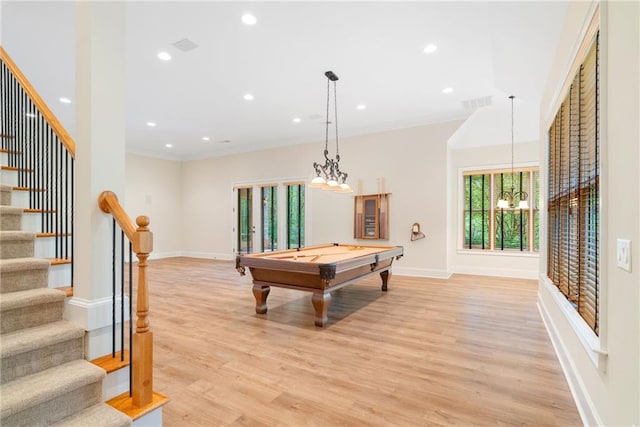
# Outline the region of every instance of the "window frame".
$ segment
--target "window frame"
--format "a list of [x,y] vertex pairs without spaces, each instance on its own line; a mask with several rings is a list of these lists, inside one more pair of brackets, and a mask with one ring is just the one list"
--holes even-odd
[[[536,251],[534,239],[527,238],[528,244],[526,250],[512,249],[507,248],[503,249],[496,248],[495,241],[496,223],[495,219],[497,198],[495,187],[494,176],[502,173],[511,174],[511,164],[500,164],[478,167],[466,167],[458,169],[458,220],[457,253],[497,256],[539,257],[540,247],[540,241],[538,247]],[[471,175],[482,175],[490,174],[489,189],[490,193],[488,210],[489,214],[489,248],[470,248],[465,244],[466,226],[465,222],[466,210],[465,178]],[[514,173],[527,171],[538,172],[538,181],[540,181],[540,167],[538,162],[522,162],[513,164]],[[529,212],[533,214],[528,221],[527,230],[527,236],[535,235],[535,212],[538,212],[541,220],[541,203],[537,204],[530,202]],[[535,185],[534,180],[530,180],[528,187],[525,191],[529,194],[529,201],[534,194]]]

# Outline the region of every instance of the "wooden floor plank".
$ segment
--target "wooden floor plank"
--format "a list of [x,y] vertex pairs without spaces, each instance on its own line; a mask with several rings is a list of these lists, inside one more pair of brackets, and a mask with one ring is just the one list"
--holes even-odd
[[268,299],[268,314],[255,315],[250,276],[240,277],[231,262],[183,258],[150,261],[147,270],[150,292],[150,324],[155,338],[154,389],[171,398],[164,408],[165,426],[202,425],[300,426],[497,425],[581,426],[581,421],[536,306],[537,285],[536,281],[458,275],[447,280],[392,276],[387,293],[380,291],[379,278],[370,277],[333,293],[327,327],[320,329],[313,325],[314,312],[308,293],[273,287]]

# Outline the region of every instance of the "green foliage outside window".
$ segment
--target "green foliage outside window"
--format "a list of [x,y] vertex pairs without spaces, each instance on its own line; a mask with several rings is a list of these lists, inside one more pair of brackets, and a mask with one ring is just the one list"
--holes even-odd
[[305,219],[304,215],[305,209],[305,201],[304,184],[298,185],[287,185],[287,211],[288,223],[287,231],[288,235],[287,240],[287,247],[290,249],[304,247],[305,237]]

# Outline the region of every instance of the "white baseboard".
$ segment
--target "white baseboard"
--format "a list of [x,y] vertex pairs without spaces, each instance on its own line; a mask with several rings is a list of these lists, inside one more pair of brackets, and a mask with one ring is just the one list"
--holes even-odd
[[230,261],[235,260],[235,256],[231,254],[215,253],[206,252],[184,251],[181,256],[195,258],[209,259],[224,260]]
[[537,305],[542,319],[555,351],[568,384],[580,416],[584,426],[599,426],[603,425],[602,421],[597,411],[571,358],[546,307],[543,300],[538,294],[538,301]]
[[517,269],[495,268],[479,267],[475,266],[471,267],[467,266],[458,266],[453,268],[453,274],[460,274],[490,276],[500,277],[519,278],[536,280],[539,276],[539,269],[531,270]]
[[[149,257],[148,259],[151,260],[169,258],[185,256],[179,251],[173,251],[171,252],[152,252]],[[134,262],[137,260],[134,254]]]
[[[83,327],[88,331],[96,330],[111,326],[113,322],[113,305],[111,296],[94,300],[88,300],[76,297],[66,299],[64,313],[64,319],[75,323]],[[120,307],[121,295],[116,295],[116,323],[120,323]],[[125,321],[128,320],[129,304],[129,298],[125,294],[124,303]]]
[[405,276],[435,278],[447,279],[452,275],[445,270],[431,269],[418,268],[404,267],[399,267],[394,266],[392,269],[393,274]]

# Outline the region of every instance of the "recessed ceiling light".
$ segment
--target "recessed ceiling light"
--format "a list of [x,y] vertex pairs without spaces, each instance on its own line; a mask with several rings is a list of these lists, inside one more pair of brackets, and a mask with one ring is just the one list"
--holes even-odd
[[156,123],[154,122],[147,122],[147,125],[150,127],[155,127],[156,125]]
[[434,52],[438,49],[437,45],[433,44],[428,44],[424,49],[424,53],[427,54],[433,53]]
[[167,61],[171,60],[171,56],[168,52],[162,51],[158,53],[157,56],[160,60]]
[[301,121],[301,119],[297,117],[295,118],[293,118],[293,122],[296,123],[300,123]]
[[254,96],[253,95],[248,93],[244,95],[244,99],[249,101],[254,100]]
[[360,104],[355,107],[359,110],[363,110],[366,109],[366,105],[364,104]]
[[37,114],[32,113],[25,113],[25,116],[32,118],[38,117],[35,115]]
[[202,140],[205,141],[210,141],[210,137],[204,136],[206,137],[202,137]]
[[172,148],[173,146],[173,145],[168,143],[164,145],[166,146],[164,147],[168,148]]
[[61,97],[60,99],[59,97],[59,101],[62,103],[69,104],[71,103],[71,100],[65,97]]
[[453,88],[449,87],[442,89],[442,93],[447,94],[451,93],[453,92]]
[[257,19],[254,15],[250,14],[244,14],[241,19],[244,24],[247,25],[254,25],[257,23]]

